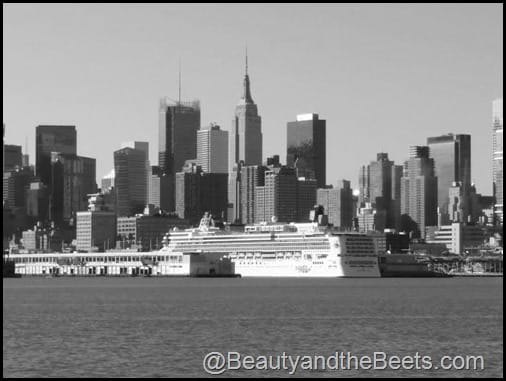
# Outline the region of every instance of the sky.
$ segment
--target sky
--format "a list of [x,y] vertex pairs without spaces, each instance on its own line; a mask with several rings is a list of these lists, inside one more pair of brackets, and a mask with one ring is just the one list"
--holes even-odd
[[451,133],[472,134],[472,178],[481,194],[492,194],[492,100],[503,96],[503,4],[354,4],[233,5],[187,4],[120,5],[116,4],[3,4],[3,121],[6,127],[5,144],[27,145],[31,163],[35,161],[35,127],[40,124],[74,124],[77,129],[77,154],[97,158],[97,182],[113,168],[113,153],[124,141],[149,141],[151,165],[158,164],[158,107],[161,96],[178,98],[178,67],[181,60],[182,100],[200,99],[201,105],[201,125],[215,122],[228,131],[231,127],[234,111],[242,92],[246,44],[252,95],[262,118],[264,158],[277,154],[286,163],[286,122],[296,120],[297,114],[316,113],[327,122],[327,182],[335,185],[338,179],[348,179],[357,188],[359,167],[375,160],[377,152],[387,152],[391,160],[401,165],[408,157],[410,145],[425,145],[427,137]]

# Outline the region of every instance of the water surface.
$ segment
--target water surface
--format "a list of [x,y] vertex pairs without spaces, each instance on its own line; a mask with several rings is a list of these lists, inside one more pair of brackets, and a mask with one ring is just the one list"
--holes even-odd
[[[439,359],[442,355],[482,355],[485,360],[485,371],[445,370],[386,370],[375,373],[363,370],[313,371],[300,370],[295,374],[301,376],[345,377],[378,375],[383,376],[454,376],[503,377],[503,278],[440,278],[426,279],[404,278],[362,279],[290,279],[120,278],[27,278],[3,280],[3,377],[149,377],[206,376],[202,364],[204,356],[211,351],[235,351],[247,355],[331,355],[337,351],[371,356],[375,350],[398,356],[421,354]],[[288,376],[288,371],[243,370],[224,373],[230,376]]]

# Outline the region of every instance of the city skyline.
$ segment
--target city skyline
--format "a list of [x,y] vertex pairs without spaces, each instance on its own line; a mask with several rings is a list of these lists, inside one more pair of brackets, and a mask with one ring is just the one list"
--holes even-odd
[[[392,7],[372,5],[264,6],[139,6],[101,7],[102,15],[97,17],[97,6],[17,6],[4,4],[4,121],[6,128],[5,143],[23,145],[28,136],[31,162],[35,163],[35,126],[42,124],[74,124],[78,133],[78,155],[97,158],[97,182],[113,168],[113,150],[124,140],[148,141],[150,145],[150,162],[156,165],[158,139],[157,106],[160,96],[178,97],[178,59],[182,56],[182,99],[200,99],[202,107],[201,127],[213,121],[229,131],[230,117],[241,93],[244,70],[244,44],[248,44],[250,78],[262,119],[263,158],[286,152],[285,125],[297,114],[315,112],[327,121],[327,182],[332,185],[339,178],[349,179],[354,189],[358,187],[357,168],[378,152],[388,152],[391,159],[400,164],[407,159],[407,146],[423,144],[428,136],[467,133],[472,135],[472,179],[481,193],[492,194],[491,141],[491,103],[502,94],[502,15],[502,4],[426,6],[408,5]],[[181,40],[171,41],[169,32],[164,45],[158,33],[180,27]],[[189,34],[185,26],[175,20],[177,15],[191,18],[197,31]],[[249,26],[260,21],[266,30],[252,35]],[[229,37],[225,32],[245,24],[244,33]],[[94,35],[92,29],[98,22],[104,36]],[[316,21],[322,24],[316,35],[309,28]],[[273,20],[277,21],[272,39],[267,38]],[[296,20],[307,20],[307,28],[300,27]],[[470,22],[473,28],[458,28]],[[132,28],[127,22],[136,17]],[[69,44],[76,39],[84,44]],[[307,59],[318,57],[315,64]],[[198,44],[188,48],[188,41]],[[430,19],[431,30],[425,29]],[[401,32],[409,34],[409,42]],[[229,23],[218,23],[231,18]]]

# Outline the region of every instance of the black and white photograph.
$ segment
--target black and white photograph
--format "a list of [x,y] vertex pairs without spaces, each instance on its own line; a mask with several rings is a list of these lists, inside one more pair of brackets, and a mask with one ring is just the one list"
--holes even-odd
[[503,378],[503,2],[483,3],[3,3],[3,378]]

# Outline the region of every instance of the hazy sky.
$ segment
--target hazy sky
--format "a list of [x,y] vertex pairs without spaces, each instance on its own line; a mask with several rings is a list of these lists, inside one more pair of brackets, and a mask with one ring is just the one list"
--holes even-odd
[[297,114],[314,112],[327,121],[327,182],[335,184],[338,178],[347,178],[357,185],[359,167],[374,159],[377,152],[387,152],[398,165],[407,159],[410,145],[425,145],[427,137],[450,133],[468,133],[472,135],[472,178],[480,192],[491,194],[492,100],[503,95],[503,4],[361,5],[195,5],[33,5],[3,4],[3,121],[6,126],[5,143],[23,145],[27,136],[31,163],[35,160],[35,126],[39,124],[73,124],[77,126],[78,154],[97,158],[97,181],[113,167],[113,152],[125,141],[149,141],[151,165],[158,163],[158,106],[160,96],[178,97],[178,60],[182,60],[182,99],[200,98],[202,124],[216,123],[230,130],[235,106],[241,95],[244,71],[244,50],[247,43],[252,95],[262,118],[265,157],[277,154],[286,161],[286,123],[295,119]]

